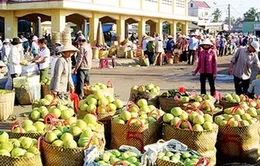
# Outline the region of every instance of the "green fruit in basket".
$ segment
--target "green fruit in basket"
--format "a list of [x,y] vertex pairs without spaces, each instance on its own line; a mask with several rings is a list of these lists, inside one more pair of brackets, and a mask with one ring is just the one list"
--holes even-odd
[[242,115],[242,119],[245,120],[249,120],[253,118],[249,115],[251,114],[246,113]]
[[169,161],[171,159],[167,156],[163,156],[162,159],[163,160]]
[[87,146],[89,142],[90,138],[86,137],[81,137],[78,141],[79,148],[80,147],[87,147]]
[[234,116],[235,120],[240,121],[242,121],[242,119],[240,115],[236,114]]
[[171,114],[172,114],[176,117],[180,116],[183,112],[183,110],[179,107],[175,107],[171,109]]
[[115,100],[113,96],[108,96],[106,97],[109,102],[109,103],[113,103]]
[[170,160],[172,162],[176,164],[181,161],[178,159],[180,158],[178,158],[174,156],[172,156]]
[[152,88],[154,89],[151,89],[151,93],[156,95],[159,94],[158,90],[156,88]]
[[84,137],[90,138],[94,135],[91,129],[86,127],[85,130],[83,130],[80,136],[81,138]]
[[188,123],[186,122],[182,122],[180,127],[183,129],[188,129],[189,127]]
[[202,125],[205,121],[203,116],[199,115],[198,115],[194,117],[193,122],[194,124],[198,124]]
[[82,131],[79,127],[75,126],[74,126],[70,128],[70,133],[75,137],[81,136],[79,135],[83,132]]
[[111,156],[110,161],[111,166],[112,165],[118,161],[121,160],[115,157]]
[[103,97],[99,99],[98,102],[99,107],[101,105],[105,105],[106,107],[109,103],[109,102],[106,97]]
[[257,112],[255,108],[254,107],[250,107],[247,111],[247,113],[253,117],[256,117],[257,116]]
[[98,90],[94,92],[94,96],[96,99],[100,99],[104,97],[104,95],[102,91],[100,90]]
[[168,152],[165,153],[165,156],[170,157],[174,155],[173,153],[168,151]]
[[103,84],[102,83],[99,87],[101,88],[99,89],[107,89],[107,85]]
[[14,148],[11,153],[11,156],[14,157],[22,157],[26,152],[27,151],[21,148]]
[[62,111],[61,114],[61,119],[67,120],[71,117],[71,113],[70,112],[66,110],[67,111]]
[[31,158],[29,157],[34,157],[35,155],[33,153],[27,152],[24,154],[24,157]]
[[192,122],[195,116],[199,115],[198,114],[197,112],[192,112],[192,113],[188,115],[188,120]]
[[110,158],[112,154],[109,152],[104,152],[102,156],[102,160],[106,162],[109,162]]
[[121,100],[117,99],[113,102],[116,106],[118,110],[119,109],[123,108],[123,102]]
[[182,120],[188,120],[188,116],[189,116],[187,112],[183,111],[183,113],[178,117]]
[[218,124],[220,124],[220,122],[224,120],[224,117],[222,115],[218,115],[214,118],[214,122]]
[[86,114],[83,119],[84,121],[87,125],[92,124],[93,124],[93,125],[97,123],[97,117],[95,115],[91,114]]
[[133,164],[137,162],[138,160],[136,157],[132,156],[130,157],[126,160]]
[[178,117],[173,117],[175,118],[171,120],[171,124],[172,126],[176,126],[177,124],[181,119]]
[[43,98],[46,100],[50,101],[50,102],[55,98],[51,95],[47,95]]
[[97,105],[98,102],[97,99],[93,98],[90,98],[87,102],[88,105],[92,104],[93,105]]
[[258,120],[254,118],[247,120],[248,121],[250,125],[256,122]]
[[165,153],[163,152],[159,152],[157,157],[160,159],[163,159],[161,158],[165,156]]
[[234,127],[238,127],[238,121],[234,120],[232,120],[229,122],[229,126]]
[[117,157],[120,157],[121,155],[121,153],[117,150],[113,150],[112,153],[114,155]]
[[55,109],[51,109],[53,110],[48,112],[53,113],[58,119],[61,115],[61,111],[57,108],[53,108]]
[[16,139],[9,139],[9,142],[12,143],[14,148],[20,147],[20,141]]
[[68,110],[68,107],[64,105],[60,104],[58,104],[57,107],[60,111],[64,111]]
[[145,105],[140,108],[140,112],[146,113],[146,114],[150,112],[151,112],[151,111],[147,105]]
[[193,126],[193,130],[196,131],[203,131],[203,128],[200,124],[196,124]]
[[213,122],[213,117],[212,116],[208,114],[204,114],[204,118],[205,122]]
[[108,104],[108,110],[111,112],[115,112],[117,109],[116,105],[112,103]]
[[136,85],[134,85],[134,87],[133,85],[131,89],[134,90],[138,90],[138,86]]
[[45,99],[41,99],[40,102],[41,103],[45,106],[47,106],[51,104],[51,101],[49,101]]
[[73,140],[73,135],[70,133],[67,132],[65,133],[61,136],[61,140],[64,142]]
[[11,156],[9,152],[8,151],[4,149],[0,149],[0,156],[9,156],[10,157]]
[[34,124],[33,123],[31,120],[23,120],[22,123],[22,127],[30,126]]
[[42,114],[38,111],[32,111],[32,114],[31,112],[30,116],[33,120],[37,120],[40,119],[41,115]]
[[121,112],[120,117],[122,120],[127,121],[132,117],[131,113],[128,111],[125,110]]
[[38,148],[33,146],[31,147],[27,150],[27,151],[35,155],[41,154],[40,153],[40,152]]
[[25,126],[24,128],[25,132],[30,133],[36,133],[37,131],[36,127],[32,125],[33,126]]
[[77,143],[73,140],[67,140],[69,141],[65,141],[63,145],[65,148],[69,148],[72,149],[77,148]]
[[78,126],[81,130],[85,130],[87,128],[87,124],[81,119],[80,119],[76,121],[76,126]]
[[249,126],[250,125],[248,121],[244,120],[241,121],[241,126],[244,127],[245,126]]
[[43,131],[45,128],[45,124],[42,122],[38,121],[33,124],[36,128],[37,131]]
[[219,125],[222,126],[226,126],[227,122],[228,121],[224,120],[220,122]]
[[57,135],[55,135],[57,134],[51,131],[48,131],[45,136],[45,138],[46,142],[51,143],[57,139],[58,139]]
[[63,141],[59,140],[55,140],[52,144],[54,146],[62,147],[63,145]]
[[203,125],[203,128],[206,130],[212,130],[213,129],[213,125],[212,122],[210,122],[206,121]]
[[143,99],[141,99],[137,101],[137,104],[139,107],[148,106],[147,100]]
[[141,93],[147,92],[146,91],[146,90],[145,86],[142,85],[138,87],[138,91]]
[[238,108],[235,113],[236,114],[242,116],[244,114],[244,110],[240,108]]
[[91,104],[86,107],[87,112],[91,113],[95,113],[96,111],[96,105]]
[[21,146],[25,149],[26,149],[30,148],[33,143],[33,140],[31,138],[27,137],[25,137],[21,142]]
[[155,87],[154,84],[150,83],[146,85],[146,89],[150,91]]
[[189,102],[190,98],[189,100],[189,97],[185,96],[181,96],[180,98],[181,102],[185,103]]
[[189,152],[185,152],[180,156],[185,159],[186,159],[192,156],[191,155]]
[[158,86],[153,87],[156,88],[158,93],[160,93],[160,87]]
[[[21,132],[19,127],[17,125],[12,132],[15,133],[20,133]],[[22,133],[26,132],[25,131],[22,127]]]
[[11,152],[14,147],[12,143],[8,141],[6,142],[2,142],[0,145],[0,149],[4,149],[8,151],[9,152]]
[[174,117],[172,114],[168,113],[166,113],[163,117],[163,121],[166,123],[170,123],[171,121]]

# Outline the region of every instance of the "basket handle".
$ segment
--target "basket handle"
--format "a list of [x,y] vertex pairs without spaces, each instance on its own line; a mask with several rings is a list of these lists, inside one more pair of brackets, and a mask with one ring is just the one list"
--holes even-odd
[[186,112],[189,106],[193,106],[193,103],[188,103],[184,108],[184,109]]
[[94,135],[94,136],[91,137],[86,147],[87,148],[89,148],[91,143],[92,143],[92,142],[96,137],[98,139],[100,147],[103,143],[102,140],[98,137]]
[[52,113],[47,114],[44,118],[44,123],[47,124],[48,124],[48,120],[50,120],[50,123],[54,125],[54,123],[53,118],[57,119],[56,115]]
[[245,96],[242,96],[241,102],[242,102],[246,101],[244,100],[249,101],[249,97],[247,95],[243,95]]
[[204,166],[208,166],[210,162],[208,159],[208,158],[203,157],[199,159],[199,161],[193,166],[198,166],[203,163],[206,162],[206,165]]
[[174,100],[175,100],[179,102],[181,102],[180,98],[178,96],[174,96]]
[[129,105],[133,105],[136,104],[132,101],[128,101],[126,105],[126,109],[129,110]]
[[199,110],[201,109],[199,109],[195,107],[196,108],[194,108],[188,112],[186,113],[191,114],[192,112],[196,112],[200,114],[199,115],[203,116],[203,113]]
[[193,91],[189,94],[192,96],[197,96],[199,93],[195,90],[191,90]]
[[157,110],[157,115],[156,119],[158,120],[161,116],[159,109],[153,109],[148,115],[149,118],[155,110],[156,112]]
[[107,83],[107,87],[112,88],[113,86],[112,81],[110,79]]
[[212,106],[208,103],[210,102],[205,101],[201,104],[200,109],[201,111],[203,107],[205,104],[208,104],[210,108],[210,111],[213,112]]
[[12,133],[16,125],[18,125],[19,129],[20,129],[20,133],[23,133],[22,128],[21,121],[20,123],[17,119],[12,125],[11,130]]
[[99,109],[98,108],[105,108],[107,113],[108,111],[109,113],[109,108],[105,105],[101,104],[97,109],[96,112],[97,115],[99,113]]
[[[233,118],[236,119],[233,117],[229,117],[226,124],[227,128],[229,125],[230,120]],[[238,123],[238,127],[241,127],[241,123],[237,120],[236,120]]]
[[142,128],[144,125],[142,121],[138,118],[134,117],[133,117],[129,119],[127,125],[130,126],[131,121],[135,119],[139,121],[141,125]]
[[53,99],[49,105],[48,104],[48,109],[52,106],[56,105],[55,104],[55,100],[57,96],[56,94],[52,94],[54,98]]
[[156,142],[159,143],[165,143],[166,141],[162,139],[160,139]]
[[37,146],[40,151],[41,140],[42,142],[42,136],[40,136],[37,140]]
[[215,91],[214,96],[215,99],[220,101],[222,98],[222,94],[219,92]]
[[124,166],[127,166],[127,164],[120,160],[116,161],[112,166],[116,166],[119,162],[120,163]]
[[136,107],[138,109],[138,113],[140,113],[140,110],[138,106],[132,102],[131,106],[130,107],[127,103],[126,108],[128,112],[132,107]]
[[181,120],[176,124],[176,128],[180,129],[180,126],[182,122],[186,122],[188,125],[189,130],[192,131],[193,131],[191,123],[187,120]]
[[236,106],[232,108],[232,113],[236,113],[239,108],[243,110],[245,114],[246,112],[246,111],[244,107],[242,106]]

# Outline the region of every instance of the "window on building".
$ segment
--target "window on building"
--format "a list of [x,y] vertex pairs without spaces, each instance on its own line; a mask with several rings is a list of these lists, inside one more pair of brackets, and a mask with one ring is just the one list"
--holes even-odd
[[205,12],[205,15],[208,16],[208,12]]
[[193,3],[191,3],[191,7],[193,7]]

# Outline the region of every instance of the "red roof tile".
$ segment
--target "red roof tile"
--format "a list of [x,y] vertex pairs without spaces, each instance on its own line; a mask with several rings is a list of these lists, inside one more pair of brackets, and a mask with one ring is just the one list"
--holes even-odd
[[210,8],[210,6],[204,1],[194,1],[192,2],[198,6],[198,7],[203,8]]

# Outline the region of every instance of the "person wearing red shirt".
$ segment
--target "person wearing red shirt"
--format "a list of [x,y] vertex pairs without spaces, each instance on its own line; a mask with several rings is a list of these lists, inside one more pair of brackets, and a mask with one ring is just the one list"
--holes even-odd
[[203,49],[200,53],[200,55],[197,68],[196,69],[193,73],[193,77],[194,76],[198,73],[196,72],[200,72],[201,93],[202,94],[206,94],[206,80],[207,78],[209,82],[211,95],[214,96],[216,90],[215,89],[215,80],[217,72],[217,57],[216,53],[212,48],[213,44],[211,43],[209,39],[205,39],[201,44],[201,45]]

